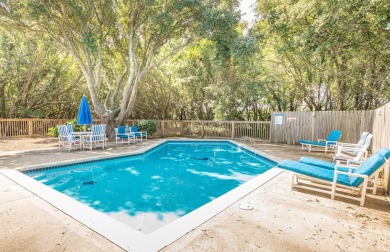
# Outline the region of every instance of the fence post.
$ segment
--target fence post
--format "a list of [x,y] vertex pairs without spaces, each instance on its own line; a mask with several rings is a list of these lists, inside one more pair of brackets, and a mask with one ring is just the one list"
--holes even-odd
[[202,119],[201,128],[201,138],[204,138],[204,122]]
[[182,137],[183,136],[184,128],[184,124],[182,120],[180,122],[181,132],[180,136]]
[[165,125],[164,120],[162,120],[160,121],[161,133],[161,137],[164,137],[165,132],[164,131],[164,127]]
[[271,144],[272,141],[272,118],[269,124],[269,141]]
[[[315,136],[315,130],[316,118],[316,114],[315,107],[313,104],[312,120],[312,141],[316,141]],[[318,139],[318,134],[317,137]]]
[[231,138],[234,139],[235,135],[235,123],[236,122],[232,121],[232,125]]
[[28,135],[29,137],[33,137],[33,123],[32,119],[28,119]]

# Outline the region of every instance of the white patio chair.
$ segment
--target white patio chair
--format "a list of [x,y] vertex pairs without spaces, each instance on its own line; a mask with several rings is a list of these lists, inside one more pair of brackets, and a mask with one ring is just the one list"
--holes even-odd
[[345,147],[351,147],[355,148],[353,147],[359,148],[363,146],[367,139],[367,136],[371,133],[367,132],[363,132],[361,135],[360,139],[359,139],[358,143],[355,144],[353,143],[338,142],[337,147],[338,149],[340,146]]
[[77,149],[77,148],[81,149],[81,139],[73,134],[73,125],[59,125],[57,126],[58,130],[58,136],[59,150],[61,150],[61,147],[67,147],[69,151],[72,149]]
[[368,152],[368,148],[370,147],[373,136],[372,134],[368,134],[366,137],[364,144],[363,144],[359,147],[350,147],[347,145],[340,145],[338,146],[336,155],[333,156],[333,161],[346,161],[348,160],[359,161],[367,159]]
[[91,130],[91,134],[87,135],[84,135],[84,140],[83,142],[84,148],[90,148],[91,151],[94,147],[102,147],[104,150],[104,148],[106,144],[106,125],[104,124],[100,124],[102,125],[92,125]]

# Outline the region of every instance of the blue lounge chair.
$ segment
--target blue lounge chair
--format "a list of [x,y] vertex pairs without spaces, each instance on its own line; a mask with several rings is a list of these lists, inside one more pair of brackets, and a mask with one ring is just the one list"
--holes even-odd
[[326,153],[329,147],[333,147],[337,145],[338,141],[341,137],[342,136],[342,132],[339,130],[332,130],[330,134],[327,139],[318,139],[318,141],[303,140],[299,140],[299,141],[302,145],[302,150],[304,150],[304,147],[307,147],[310,153],[311,150],[311,147],[314,146],[320,148],[324,148],[325,152]]
[[[368,179],[377,175],[385,163],[388,164],[387,159],[390,155],[390,149],[381,149],[371,156],[365,161],[361,163],[359,167],[354,168],[353,170],[348,166],[335,165],[333,169],[331,169],[331,165],[322,163],[323,166],[317,166],[289,160],[285,160],[279,163],[278,167],[291,171],[293,174],[291,184],[291,188],[302,188],[329,194],[333,200],[335,196],[338,196],[360,201],[360,206],[364,205],[368,184]],[[339,193],[336,191],[341,191],[345,192],[346,189],[358,190],[361,195],[359,198],[343,193]],[[312,183],[307,182],[317,182],[314,188]],[[332,184],[332,188],[329,192],[329,184]],[[315,164],[321,164],[318,159]],[[300,178],[302,182],[298,182]]]
[[130,131],[132,134],[133,132],[137,140],[138,137],[142,143],[143,136],[144,137],[146,137],[146,142],[147,140],[147,138],[148,136],[146,131],[139,131],[137,126],[134,125],[130,127]]
[[[129,146],[132,140],[135,145],[135,134],[131,132],[126,132],[126,128],[124,126],[120,126],[117,128],[115,128],[116,136],[116,145],[118,144],[118,140],[120,140],[124,143],[128,143]],[[125,139],[126,141],[126,142],[124,141]]]

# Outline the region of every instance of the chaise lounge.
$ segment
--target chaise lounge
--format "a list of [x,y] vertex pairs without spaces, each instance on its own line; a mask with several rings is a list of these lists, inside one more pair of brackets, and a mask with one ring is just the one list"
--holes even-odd
[[368,150],[371,144],[371,139],[372,141],[373,136],[372,134],[368,134],[365,139],[364,143],[360,145],[359,142],[355,147],[351,147],[351,145],[345,145],[347,144],[339,145],[337,146],[336,155],[333,156],[333,161],[342,161],[353,160],[358,161],[367,159],[368,154]]
[[304,147],[307,147],[309,151],[310,153],[311,151],[312,146],[322,149],[324,149],[325,153],[326,153],[329,147],[334,147],[337,145],[338,141],[341,137],[342,136],[342,132],[339,130],[332,130],[330,134],[327,139],[318,139],[318,141],[302,140],[302,139],[298,141],[302,144],[302,150],[304,150]]
[[[279,167],[292,172],[291,188],[302,188],[328,194],[330,194],[332,200],[336,196],[344,197],[350,199],[359,201],[361,206],[364,206],[365,198],[368,186],[368,180],[373,177],[377,178],[379,172],[384,165],[389,165],[387,160],[390,156],[390,149],[380,149],[357,167],[353,167],[350,165],[335,165],[333,169],[330,164],[320,165],[318,162],[309,164],[290,160],[285,160],[279,163],[278,166]],[[360,197],[356,197],[350,194],[351,191],[360,194]],[[374,186],[372,189],[376,191],[376,185],[374,182]],[[329,190],[329,185],[331,185],[331,190]],[[344,193],[349,192],[349,194]]]

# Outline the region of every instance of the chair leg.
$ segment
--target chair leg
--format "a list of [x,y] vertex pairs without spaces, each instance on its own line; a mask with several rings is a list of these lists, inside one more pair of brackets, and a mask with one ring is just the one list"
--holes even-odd
[[337,181],[338,174],[337,170],[335,170],[334,175],[334,177],[332,185],[331,195],[331,199],[334,200],[336,191]]
[[293,173],[291,179],[291,188],[292,190],[295,186],[296,185],[298,184],[298,178],[297,174]]
[[360,200],[360,206],[364,206],[366,193],[367,190],[368,178],[364,178],[363,186]]
[[378,171],[375,175],[374,179],[373,194],[376,194],[378,181],[379,177],[379,173]]

